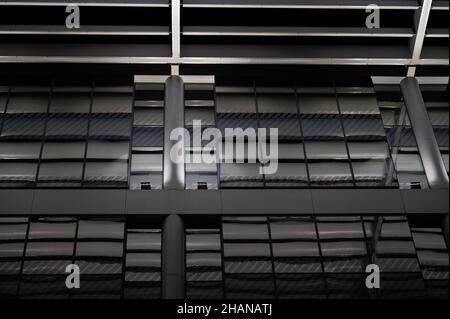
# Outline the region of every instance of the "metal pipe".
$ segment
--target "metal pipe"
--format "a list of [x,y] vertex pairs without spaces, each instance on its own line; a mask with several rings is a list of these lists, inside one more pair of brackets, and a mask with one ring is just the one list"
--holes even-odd
[[449,180],[441,154],[434,133],[418,83],[416,79],[412,77],[407,77],[401,81],[400,85],[406,108],[417,143],[418,148],[425,172],[430,188],[437,189],[448,189],[449,184]]
[[183,79],[179,76],[169,76],[165,83],[165,100],[164,123],[164,168],[163,172],[164,180],[164,189],[169,190],[183,190],[185,187],[185,160],[184,135],[174,134],[181,138],[177,140],[171,137],[171,134],[177,130],[181,133],[184,128],[184,84]]

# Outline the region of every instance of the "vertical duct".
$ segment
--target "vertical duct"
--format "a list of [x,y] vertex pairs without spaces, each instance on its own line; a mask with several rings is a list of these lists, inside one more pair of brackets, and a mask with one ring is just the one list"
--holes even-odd
[[[181,132],[184,127],[184,82],[180,76],[169,76],[165,83],[164,137],[164,189],[169,190],[184,190],[185,186],[185,164],[184,135],[179,136],[180,140],[171,140],[171,134],[175,129]],[[179,215],[169,215],[164,221],[162,239],[162,299],[185,299],[185,229],[183,221]]]
[[177,129],[181,131],[184,127],[184,82],[180,76],[169,76],[165,83],[165,99],[164,122],[164,170],[163,174],[164,180],[164,189],[169,190],[183,190],[185,187],[185,153],[183,141],[171,139],[171,134]]

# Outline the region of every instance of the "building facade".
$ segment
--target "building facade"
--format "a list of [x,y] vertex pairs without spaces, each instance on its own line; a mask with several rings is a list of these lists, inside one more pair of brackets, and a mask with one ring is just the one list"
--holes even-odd
[[[378,1],[376,8],[369,1],[237,0],[207,0],[55,1],[0,1],[0,298],[201,299],[447,299],[449,286],[449,222],[448,181],[449,164],[448,39],[448,1],[426,0]],[[67,288],[68,265],[77,265],[81,276],[80,288]],[[370,289],[366,281],[374,265],[379,271],[380,287]],[[251,136],[251,132],[267,132],[276,128],[277,141],[265,136]],[[276,143],[276,153],[270,153],[258,142]],[[176,129],[184,129],[183,140],[170,139]],[[227,130],[247,132],[245,136],[227,135]],[[278,169],[269,173],[266,168],[275,161]],[[214,162],[206,161],[204,154],[210,155]],[[217,144],[208,143],[215,136]]]

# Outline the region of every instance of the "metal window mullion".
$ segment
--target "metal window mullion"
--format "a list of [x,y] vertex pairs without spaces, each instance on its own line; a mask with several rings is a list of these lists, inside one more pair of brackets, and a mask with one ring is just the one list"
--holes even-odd
[[300,110],[300,103],[298,90],[297,85],[295,81],[293,82],[295,98],[296,100],[297,116],[300,128],[300,132],[302,137],[302,147],[304,155],[304,161],[306,169],[307,177],[307,186],[311,188],[311,181],[309,165],[307,156],[306,145],[302,121]]
[[323,252],[322,253],[321,241],[317,222],[317,218],[316,216],[312,216],[312,220],[315,228],[316,236],[316,240],[318,244],[319,255],[321,268],[322,270],[322,277],[324,282],[324,286],[326,290],[326,297],[328,300],[329,296],[329,292],[327,280],[327,274],[325,270]]
[[[262,156],[260,145],[258,130],[260,127],[260,117],[258,105],[258,99],[257,92],[256,81],[253,81],[253,92],[255,107],[255,112],[257,125],[256,136],[256,146],[258,154],[254,154],[257,155],[256,159],[260,166],[261,168],[262,164],[261,161],[257,159]],[[263,187],[265,190],[266,186],[266,175],[267,174],[263,173]],[[249,146],[247,141],[247,150],[249,150]],[[245,153],[244,151],[244,155],[245,157]]]
[[269,216],[266,216],[266,224],[268,232],[269,240],[269,245],[271,262],[272,272],[272,276],[274,284],[274,288],[275,298],[278,299],[279,295],[277,285],[277,279],[275,267],[275,263],[273,249],[273,242],[271,228],[270,220]]
[[353,181],[353,187],[356,188],[356,180],[353,167],[349,149],[347,136],[345,130],[344,122],[343,119],[340,105],[336,86],[335,82],[333,82],[333,86],[335,98],[337,105],[339,121],[341,126],[344,142],[347,154],[348,162],[350,169]]
[[221,260],[222,278],[222,290],[223,288],[222,295],[225,300],[226,298],[226,278],[225,259],[224,245],[223,226],[223,216],[220,216],[220,230],[219,228],[220,234],[221,256]]
[[[220,186],[221,166],[221,159],[220,157],[222,152],[220,151],[219,153],[219,146],[221,151],[222,147],[222,141],[220,141],[220,146],[216,144],[215,154],[216,162],[217,160],[216,167],[217,172],[216,174],[217,184],[217,188],[219,191],[221,184]],[[214,105],[213,109],[214,115],[214,126],[216,129],[218,124],[217,117],[217,99],[216,84],[214,80],[213,87],[213,91]]]
[[85,184],[85,178],[87,162],[87,156],[89,140],[90,128],[92,113],[94,96],[95,86],[95,80],[92,80],[91,85],[90,104],[87,119],[87,129],[85,139],[85,147],[83,159],[83,167],[81,181],[82,188]]
[[12,85],[12,81],[10,81],[8,86],[8,90],[6,95],[5,108],[3,114],[2,112],[3,116],[1,117],[0,124],[0,138],[2,135],[2,133],[5,119],[7,112],[8,107],[10,98],[11,97]]
[[[76,256],[78,239],[79,223],[79,217],[75,217],[76,219],[76,226],[74,236],[74,242],[72,258],[72,263],[76,265]],[[71,291],[70,289],[68,298],[70,299],[71,298],[73,294],[72,293],[72,289]]]
[[131,116],[130,122],[131,120],[130,129],[129,143],[128,160],[127,174],[128,182],[128,189],[131,189],[131,172],[132,168],[133,148],[133,142],[134,134],[133,136],[134,128],[134,115],[135,109],[136,85],[134,82],[133,87],[131,111],[130,118]]
[[31,222],[31,217],[28,217],[27,227],[24,239],[24,246],[22,254],[22,258],[20,268],[16,294],[17,298],[21,297],[20,296],[20,292],[21,284],[23,280],[23,272],[26,255],[26,249],[27,251],[29,233]]
[[[365,245],[367,253],[367,265],[372,263],[372,257],[375,253],[375,248],[370,245],[366,230],[365,223],[363,216],[359,215],[361,216],[359,216],[362,227],[364,238]],[[369,290],[369,296],[374,296],[375,298],[378,296],[378,292],[379,291],[373,289]]]
[[417,253],[418,248],[417,250],[416,244],[414,240],[413,233],[411,229],[409,220],[409,216],[405,215],[406,220],[405,222],[407,223],[410,235],[410,239],[414,248],[414,255],[417,263],[418,263],[420,271],[419,269],[419,272],[421,277],[423,281],[425,286],[426,286],[426,280],[423,274],[424,270],[426,270],[424,266],[423,268]]
[[43,149],[46,139],[48,121],[50,114],[50,110],[52,99],[54,84],[54,80],[52,80],[49,88],[48,97],[48,102],[45,117],[44,127],[41,139],[41,143],[38,160],[38,164],[35,179],[35,186],[37,186],[39,179],[40,170],[42,159]]
[[127,226],[127,218],[125,215],[123,218],[124,227],[124,231],[122,259],[122,263],[121,284],[121,289],[120,291],[121,295],[121,299],[125,299],[125,292],[126,272],[126,267],[127,247],[127,240],[128,238],[127,233],[128,235]]

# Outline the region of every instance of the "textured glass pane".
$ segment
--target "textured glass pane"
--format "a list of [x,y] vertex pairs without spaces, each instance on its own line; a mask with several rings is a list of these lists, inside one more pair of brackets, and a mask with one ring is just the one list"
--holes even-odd
[[20,160],[31,159],[38,159],[39,157],[40,148],[41,144],[36,142],[0,142],[0,159]]
[[50,113],[89,113],[90,105],[90,101],[91,97],[89,93],[56,93],[58,92],[52,94],[52,99],[50,109]]
[[8,104],[7,113],[11,114],[34,113],[46,113],[48,108],[49,100],[49,93],[12,93]]
[[80,181],[82,176],[83,164],[82,162],[79,163],[64,162],[60,163],[43,163],[40,165],[39,176],[39,181]]
[[250,94],[217,94],[217,113],[256,113],[256,106],[255,99],[254,95]]
[[327,94],[319,95],[311,95],[299,94],[299,108],[301,114],[339,114],[336,98],[334,95],[325,95]]
[[83,159],[85,151],[85,142],[71,142],[67,141],[65,142],[45,142],[43,148],[42,159],[59,159],[63,160],[70,159]]
[[131,111],[132,96],[129,94],[124,94],[114,93],[116,94],[108,93],[100,93],[96,92],[94,95],[92,110],[92,113],[130,113]]
[[162,108],[136,108],[134,111],[134,125],[138,126],[142,125],[143,126],[161,126],[163,125],[164,111]]
[[259,93],[257,101],[258,101],[258,112],[263,114],[266,113],[293,114],[297,114],[297,108],[295,96],[292,91],[291,95],[272,94],[274,95],[268,94],[263,94]]
[[36,176],[37,168],[37,163],[21,163],[5,162],[0,164],[0,181],[16,181],[27,182],[34,181]]
[[89,141],[88,144],[87,154],[87,158],[92,159],[107,159],[126,160],[128,159],[129,147],[129,142],[122,142],[100,141]]
[[373,114],[380,114],[377,101],[375,95],[351,94],[348,95],[341,95],[338,97],[340,109],[342,114],[366,114],[368,115]]

